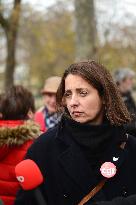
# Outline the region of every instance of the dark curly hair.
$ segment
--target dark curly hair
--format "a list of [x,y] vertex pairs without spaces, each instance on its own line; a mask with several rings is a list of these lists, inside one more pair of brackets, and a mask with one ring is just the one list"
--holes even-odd
[[107,117],[111,124],[116,125],[122,125],[127,123],[131,121],[131,118],[129,113],[125,105],[122,100],[116,84],[114,82],[111,75],[107,69],[102,65],[98,63],[93,60],[90,60],[86,61],[75,63],[71,65],[66,69],[64,73],[59,87],[56,95],[57,99],[57,104],[58,110],[64,110],[65,106],[63,102],[65,90],[65,81],[66,77],[70,74],[74,75],[78,75],[80,76],[96,89],[97,89],[99,94],[103,99],[105,103],[104,105],[105,107],[105,116]]

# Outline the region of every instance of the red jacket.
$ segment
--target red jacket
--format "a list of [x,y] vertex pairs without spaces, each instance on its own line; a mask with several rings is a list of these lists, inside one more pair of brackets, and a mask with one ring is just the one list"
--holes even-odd
[[43,132],[47,131],[47,129],[45,123],[45,119],[44,121],[45,117],[44,107],[42,107],[40,108],[39,109],[35,114],[34,119],[34,121],[40,125],[40,130]]
[[16,179],[15,174],[15,167],[24,157],[30,145],[32,144],[33,140],[39,136],[39,129],[35,123],[28,121],[21,121],[17,120],[19,121],[0,121],[0,199],[2,199],[4,203],[4,205],[13,205],[14,203],[15,197],[17,192],[19,188],[19,185]]

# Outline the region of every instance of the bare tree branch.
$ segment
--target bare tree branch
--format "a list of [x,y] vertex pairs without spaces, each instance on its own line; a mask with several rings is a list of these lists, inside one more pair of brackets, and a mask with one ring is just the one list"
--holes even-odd
[[13,79],[14,73],[16,62],[16,45],[17,39],[18,27],[20,14],[21,8],[21,0],[14,0],[13,3],[13,7],[9,16],[10,17],[4,18],[3,12],[3,8],[2,5],[1,0],[0,1],[0,23],[2,27],[6,34],[7,46],[7,56],[6,61],[5,78],[5,87],[6,89],[10,86],[14,84],[14,77]]

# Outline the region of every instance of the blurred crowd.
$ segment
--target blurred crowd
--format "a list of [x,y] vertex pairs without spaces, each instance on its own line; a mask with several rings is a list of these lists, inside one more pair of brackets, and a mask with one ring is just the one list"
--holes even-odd
[[41,94],[43,98],[43,106],[36,111],[35,108],[35,100],[33,94],[26,88],[20,85],[16,85],[12,86],[9,90],[4,93],[0,94],[0,198],[4,203],[6,205],[12,205],[14,202],[16,194],[19,188],[19,185],[16,179],[15,174],[15,167],[20,161],[24,159],[25,156],[28,149],[33,142],[41,133],[54,126],[59,122],[60,116],[56,110],[56,92],[60,82],[61,78],[57,76],[52,76],[45,81],[45,84]]
[[130,123],[126,125],[126,131],[131,134],[135,136],[136,136],[136,106],[134,96],[134,92],[135,78],[135,73],[132,69],[128,68],[121,68],[117,70],[116,70],[114,74],[114,78],[120,92],[122,98],[127,108],[131,115],[132,119],[131,123]]
[[[57,90],[59,86],[61,81],[61,77],[57,76],[52,76],[45,80],[43,88],[40,93],[43,99],[43,105],[36,110],[35,107],[35,100],[31,91],[21,85],[15,85],[10,88],[4,93],[0,94],[0,198],[5,205],[13,205],[15,200],[16,194],[19,188],[14,171],[15,167],[19,162],[23,160],[26,154],[28,149],[34,141],[38,138],[41,133],[45,132],[49,129],[54,127],[60,122],[61,118],[61,113],[57,110],[56,97]],[[117,86],[121,96],[130,114],[131,114],[132,121],[125,125],[126,132],[136,137],[136,106],[133,91],[135,80],[135,73],[132,69],[128,68],[121,68],[114,71],[113,78]]]

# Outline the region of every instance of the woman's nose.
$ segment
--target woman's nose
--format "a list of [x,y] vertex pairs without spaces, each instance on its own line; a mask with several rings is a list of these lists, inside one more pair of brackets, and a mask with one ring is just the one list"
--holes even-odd
[[77,96],[72,95],[74,96],[71,97],[70,104],[71,107],[76,106],[79,104]]

